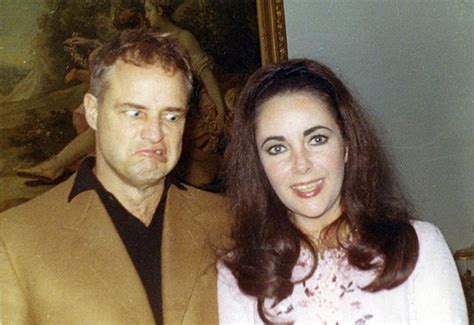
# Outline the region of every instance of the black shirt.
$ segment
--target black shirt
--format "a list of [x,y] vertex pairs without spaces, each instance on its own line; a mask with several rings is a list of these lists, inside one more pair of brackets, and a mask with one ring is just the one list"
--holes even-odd
[[[82,192],[90,190],[95,190],[100,198],[113,222],[113,223],[123,242],[144,286],[156,323],[163,324],[162,307],[161,280],[161,242],[163,225],[163,221],[167,192],[170,184],[177,182],[171,177],[167,177],[165,181],[165,187],[159,203],[155,211],[151,222],[148,227],[124,208],[120,202],[109,192],[104,188],[95,175],[92,170],[95,164],[95,158],[89,157],[81,164],[71,191],[69,195],[69,201]],[[176,184],[179,188],[182,185]]]

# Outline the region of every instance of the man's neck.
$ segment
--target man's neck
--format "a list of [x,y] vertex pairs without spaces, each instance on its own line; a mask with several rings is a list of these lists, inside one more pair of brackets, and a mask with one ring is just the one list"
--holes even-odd
[[115,177],[113,181],[108,178],[103,178],[94,171],[97,178],[108,192],[112,193],[122,206],[134,216],[147,226],[151,223],[153,216],[163,194],[165,186],[165,179],[163,179],[157,184],[138,187],[139,186],[133,186],[119,179],[121,178]]
[[127,210],[134,216],[147,226],[151,223],[153,216],[163,194],[164,188],[164,183],[161,184],[161,186],[151,188],[147,188],[146,192],[138,189],[133,189],[126,193],[122,191],[118,194],[113,193],[117,199],[124,207]]

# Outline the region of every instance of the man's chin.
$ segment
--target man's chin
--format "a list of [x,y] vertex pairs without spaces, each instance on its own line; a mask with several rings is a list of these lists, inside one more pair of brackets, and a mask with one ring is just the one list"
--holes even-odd
[[165,177],[167,175],[161,175],[163,174],[157,175],[158,174],[149,175],[145,175],[141,174],[143,175],[132,175],[134,176],[128,178],[128,183],[137,189],[140,188],[152,187],[157,186],[164,183]]
[[135,180],[136,182],[149,184],[152,183],[158,183],[163,180],[171,170],[168,171],[162,164],[161,166],[139,163],[141,164],[136,164],[130,168],[128,172],[130,176],[130,178]]

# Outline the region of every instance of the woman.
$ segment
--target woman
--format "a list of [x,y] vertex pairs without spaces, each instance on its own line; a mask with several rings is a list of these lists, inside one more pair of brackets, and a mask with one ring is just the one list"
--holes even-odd
[[226,151],[228,195],[233,204],[236,221],[233,231],[234,248],[218,262],[219,316],[222,324],[267,323],[340,324],[467,324],[467,314],[461,286],[451,254],[439,230],[429,223],[414,221],[390,174],[390,170],[379,141],[347,88],[328,67],[310,60],[294,60],[285,63],[263,67],[250,77],[237,104],[231,139]]

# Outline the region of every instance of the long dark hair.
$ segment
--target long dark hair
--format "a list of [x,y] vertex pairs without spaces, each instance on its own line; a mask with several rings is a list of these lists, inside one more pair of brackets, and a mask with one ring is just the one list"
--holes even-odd
[[[266,176],[258,155],[255,136],[255,122],[262,104],[277,94],[297,92],[308,92],[325,101],[331,109],[348,149],[348,160],[345,166],[345,175],[341,191],[341,216],[321,232],[321,240],[336,239],[337,246],[345,249],[350,264],[361,270],[377,270],[377,277],[363,289],[372,292],[393,288],[404,282],[414,269],[418,256],[418,238],[410,222],[411,218],[406,200],[402,196],[392,175],[390,166],[373,129],[364,116],[360,107],[341,80],[327,66],[311,60],[299,59],[262,67],[251,76],[242,91],[236,106],[236,111],[231,133],[231,139],[226,151],[226,181],[228,196],[232,203],[235,220],[232,235],[234,246],[231,253],[226,255],[224,262],[236,278],[241,291],[257,298],[260,315],[265,320],[262,308],[264,299],[271,298],[278,302],[290,295],[294,285],[291,278],[292,270],[299,256],[301,247],[306,246],[313,255],[315,263],[310,276],[317,266],[317,247],[289,218],[288,209],[277,196]],[[349,233],[350,240],[341,236]]]

